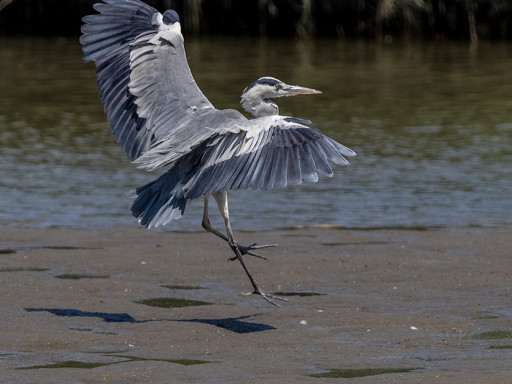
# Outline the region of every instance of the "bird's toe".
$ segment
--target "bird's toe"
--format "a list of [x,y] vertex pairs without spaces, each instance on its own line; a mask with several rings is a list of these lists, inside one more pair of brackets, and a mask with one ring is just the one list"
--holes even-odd
[[246,246],[238,245],[238,250],[239,248],[241,254],[244,255],[246,254],[252,256],[264,259],[267,259],[267,257],[252,252],[253,250],[266,248],[271,247],[275,247],[279,245],[277,244],[260,244],[256,242],[248,246]]
[[288,302],[289,300],[283,297],[271,294],[263,291],[258,287],[255,291],[247,293],[242,293],[243,296],[257,295],[261,296],[264,300],[277,307],[282,307],[275,301],[277,300],[281,301]]

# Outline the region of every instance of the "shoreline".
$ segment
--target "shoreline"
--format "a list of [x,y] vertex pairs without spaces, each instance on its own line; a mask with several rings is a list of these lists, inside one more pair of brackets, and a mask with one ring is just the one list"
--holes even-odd
[[[300,230],[334,230],[357,231],[379,231],[383,230],[410,231],[450,230],[495,229],[512,229],[512,223],[503,223],[499,224],[482,224],[454,225],[403,225],[361,226],[347,226],[340,224],[318,224],[308,225],[286,226],[267,229],[256,229],[234,228],[234,233],[257,233],[282,232]],[[141,229],[151,233],[178,234],[184,233],[199,234],[205,232],[199,220],[196,227],[189,223],[184,227],[193,229],[183,229],[179,227],[179,219],[176,228],[172,227],[162,227],[147,229],[135,222],[123,225],[115,224],[77,226],[69,225],[50,225],[46,226],[30,225],[19,223],[0,223],[0,229],[5,230],[18,230],[22,231],[41,230],[84,231],[126,229]],[[219,218],[219,220],[216,226],[220,229],[225,230]]]

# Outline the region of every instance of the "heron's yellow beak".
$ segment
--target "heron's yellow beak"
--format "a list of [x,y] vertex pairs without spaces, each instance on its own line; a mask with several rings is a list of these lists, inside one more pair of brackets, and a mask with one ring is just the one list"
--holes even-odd
[[323,92],[314,89],[297,86],[291,85],[287,85],[282,89],[283,93],[283,96],[292,96],[296,95],[313,94],[320,94]]

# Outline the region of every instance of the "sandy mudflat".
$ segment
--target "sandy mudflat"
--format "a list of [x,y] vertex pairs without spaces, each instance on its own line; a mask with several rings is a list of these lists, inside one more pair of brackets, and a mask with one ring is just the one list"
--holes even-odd
[[[278,309],[258,298],[239,295],[251,287],[238,262],[226,262],[231,252],[222,241],[208,234],[154,233],[138,228],[80,230],[3,228],[0,234],[0,383],[307,383],[512,383],[512,228],[431,230],[427,231],[312,229],[237,234],[242,245],[258,240],[279,243],[280,247],[266,250],[269,260],[247,260],[258,282],[268,291],[321,294],[314,296],[293,296]],[[212,305],[166,308],[141,304],[136,301],[158,298],[178,298],[208,302]],[[313,377],[331,371],[342,376],[363,376],[348,379]]]

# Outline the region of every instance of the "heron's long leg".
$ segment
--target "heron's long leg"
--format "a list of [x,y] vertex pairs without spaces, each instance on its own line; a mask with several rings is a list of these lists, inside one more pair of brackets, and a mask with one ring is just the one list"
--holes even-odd
[[[208,216],[208,197],[204,196],[204,207],[202,225],[205,230],[214,234],[229,243],[228,237],[211,226]],[[246,254],[264,259],[267,257],[260,255],[251,252],[251,250],[277,246],[277,244],[263,244],[259,245],[258,243],[254,243],[248,246],[243,246],[238,243],[238,247],[242,255]]]
[[252,285],[254,290],[251,294],[257,294],[261,295],[264,299],[270,303],[279,307],[279,305],[271,299],[273,298],[285,301],[287,300],[264,292],[263,292],[254,279],[248,268],[248,267],[244,260],[238,245],[234,239],[229,217],[228,203],[227,196],[227,192],[218,192],[213,194],[214,198],[216,199],[220,212],[224,220],[226,228],[227,234],[227,239],[228,243],[235,254],[235,258],[239,260],[250,281]]
[[216,235],[217,236],[221,238],[227,242],[229,242],[228,238],[222,233],[218,231],[214,228],[211,225],[208,216],[208,197],[204,196],[204,203],[203,218],[202,225],[205,230]]

